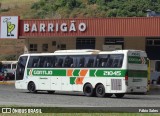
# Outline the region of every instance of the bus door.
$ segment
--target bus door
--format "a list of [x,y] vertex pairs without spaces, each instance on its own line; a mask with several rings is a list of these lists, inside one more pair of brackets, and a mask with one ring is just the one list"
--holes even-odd
[[15,81],[16,85],[15,83],[16,87],[16,88],[25,89],[26,87],[24,86],[26,86],[25,82],[26,84],[25,79],[26,75],[27,77],[26,65],[26,61],[27,63],[28,56],[21,56],[19,59],[19,60],[17,64],[16,75],[16,79],[15,77],[16,83]]

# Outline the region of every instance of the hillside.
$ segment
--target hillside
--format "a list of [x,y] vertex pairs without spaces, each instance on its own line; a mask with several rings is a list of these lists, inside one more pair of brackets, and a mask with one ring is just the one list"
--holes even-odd
[[0,14],[1,16],[6,15],[11,16],[15,15],[16,16],[21,16],[21,18],[25,18],[27,13],[31,11],[31,7],[33,3],[40,1],[38,0],[0,0]]
[[35,18],[46,18],[44,19],[53,18],[85,18],[110,17],[139,17],[146,16],[146,10],[149,9],[159,12],[160,10],[160,0],[1,0],[0,3],[0,15],[17,15],[21,16],[22,19]]
[[159,12],[160,10],[160,0],[39,0],[39,1],[33,4],[31,8],[33,10],[37,12],[33,12],[33,18],[86,18],[90,17],[88,18],[111,17],[141,17],[146,16],[146,10],[148,9],[152,9],[150,10]]

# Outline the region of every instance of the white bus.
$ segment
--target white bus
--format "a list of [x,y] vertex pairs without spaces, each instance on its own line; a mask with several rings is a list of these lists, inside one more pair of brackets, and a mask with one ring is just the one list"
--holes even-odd
[[7,80],[14,80],[15,78],[15,73],[17,62],[18,61],[1,61],[3,66],[3,68],[6,72],[6,76]]
[[38,91],[48,91],[48,93],[53,93],[56,91],[79,91],[83,92],[87,96],[92,96],[96,95],[98,97],[103,97],[105,96],[110,97],[114,94],[118,98],[124,97],[125,93],[139,92],[143,93],[147,92],[147,57],[145,51],[133,50],[118,50],[110,52],[105,51],[93,50],[60,50],[53,53],[24,54],[19,57],[16,72],[16,78],[15,87],[18,89],[25,89],[30,91],[28,92],[34,93]]

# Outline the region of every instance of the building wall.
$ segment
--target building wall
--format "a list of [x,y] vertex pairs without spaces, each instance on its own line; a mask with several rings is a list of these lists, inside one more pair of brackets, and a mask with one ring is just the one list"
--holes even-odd
[[12,56],[16,58],[15,61],[19,56],[20,55],[24,52],[24,48],[25,40],[23,39],[0,39],[0,60],[6,60],[4,59],[8,58]]
[[[29,44],[37,44],[38,46],[38,51],[36,52],[45,52],[43,51],[42,50],[42,44],[48,44],[48,52],[54,52],[56,50],[61,49],[57,47],[59,46],[57,45],[66,44],[66,49],[76,49],[76,37],[52,37],[50,38],[30,38],[25,39],[25,51],[26,53],[28,49],[29,51]],[[145,37],[124,37],[124,49],[130,49],[145,50]],[[95,49],[102,50],[103,50],[104,41],[105,37],[94,37],[96,38]],[[56,41],[56,46],[52,45],[53,40],[54,41]]]
[[141,50],[145,50],[145,37],[124,37],[124,49],[132,49]]
[[95,48],[99,50],[102,50],[104,48],[102,47],[104,43],[104,38],[106,37],[96,37],[96,43]]
[[[37,52],[43,52],[42,49],[42,44],[48,44],[48,52],[54,52],[56,50],[61,49],[57,47],[60,46],[62,44],[66,44],[66,49],[75,49],[76,47],[76,37],[53,37],[51,38],[29,38],[25,39],[25,52],[28,52],[29,50],[29,45],[32,44],[37,44],[38,46]],[[52,45],[53,40],[54,41],[56,41],[56,45]]]

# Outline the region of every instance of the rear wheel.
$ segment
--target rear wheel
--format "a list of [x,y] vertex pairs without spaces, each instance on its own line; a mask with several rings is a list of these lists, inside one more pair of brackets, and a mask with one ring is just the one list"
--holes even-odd
[[99,97],[104,97],[105,95],[105,89],[103,85],[101,84],[99,84],[96,88],[96,96]]
[[126,94],[122,93],[118,93],[114,95],[118,98],[121,98]]
[[84,94],[89,97],[94,96],[94,92],[95,94],[94,89],[91,84],[86,84],[83,89]]
[[50,94],[51,94],[55,93],[55,91],[46,91]]
[[37,91],[36,92],[36,87],[34,82],[30,82],[28,85],[28,89],[30,93],[36,93]]

